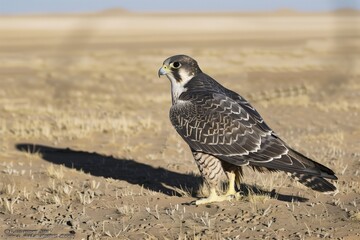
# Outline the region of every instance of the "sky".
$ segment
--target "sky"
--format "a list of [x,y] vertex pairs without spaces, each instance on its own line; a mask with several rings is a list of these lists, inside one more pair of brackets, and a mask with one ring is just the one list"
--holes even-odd
[[360,0],[0,0],[0,14],[41,13],[88,12],[93,12],[113,8],[123,8],[132,11],[148,11],[152,12],[181,11],[270,11],[280,9],[292,9],[300,11],[327,11],[342,8],[353,8],[360,9]]

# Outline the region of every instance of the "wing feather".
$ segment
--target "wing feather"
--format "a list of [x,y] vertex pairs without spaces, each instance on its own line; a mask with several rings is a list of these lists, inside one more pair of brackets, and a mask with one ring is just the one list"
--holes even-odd
[[[282,142],[275,137],[271,135],[272,130],[265,130],[258,125],[263,123],[259,122],[252,114],[247,112],[239,103],[226,95],[215,92],[201,92],[191,93],[181,94],[181,101],[172,107],[170,113],[171,122],[179,133],[193,150],[205,152],[217,156],[221,159],[237,165],[243,165],[252,160],[266,162],[285,153],[287,149]],[[230,161],[228,157],[232,158]]]
[[306,157],[287,146],[268,126],[263,120],[256,110],[244,99],[230,90],[225,89],[221,91],[207,91],[185,92],[181,94],[179,102],[173,105],[170,111],[170,118],[172,123],[178,132],[188,144],[193,151],[204,152],[213,155],[222,160],[238,166],[246,165],[250,165],[257,168],[266,168],[272,170],[280,170],[292,173],[303,173],[327,178],[336,179],[332,170]]

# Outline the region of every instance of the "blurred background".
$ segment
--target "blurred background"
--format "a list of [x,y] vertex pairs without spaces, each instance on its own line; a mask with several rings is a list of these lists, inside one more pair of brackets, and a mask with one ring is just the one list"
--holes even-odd
[[[169,143],[169,134],[176,136],[168,121],[167,113],[170,106],[170,87],[167,79],[158,79],[156,74],[164,59],[174,54],[186,54],[196,58],[204,71],[252,101],[275,129],[282,129],[282,135],[287,138],[294,138],[294,132],[308,132],[314,129],[302,129],[303,117],[312,122],[315,130],[326,132],[330,130],[348,129],[350,134],[358,134],[358,128],[354,124],[359,108],[359,59],[360,9],[359,1],[306,0],[301,2],[273,0],[269,1],[195,1],[185,0],[170,3],[162,0],[149,1],[117,1],[113,0],[53,1],[38,0],[18,1],[6,1],[0,0],[0,99],[2,115],[0,132],[9,139],[0,143],[3,150],[10,149],[19,137],[38,142],[64,145],[73,144],[77,146],[138,158],[156,153],[164,153],[163,146],[176,146],[182,142]],[[305,117],[319,111],[325,112],[316,119]],[[88,139],[95,136],[97,140],[93,147],[88,145]],[[157,144],[147,144],[147,140],[153,139],[155,134]],[[336,117],[345,114],[349,119],[345,121]],[[285,114],[288,110],[296,108],[291,114]]]
[[[71,145],[145,160],[164,153],[164,148],[175,148],[183,144],[176,136],[169,123],[167,114],[170,106],[170,87],[167,79],[158,79],[156,72],[165,58],[177,54],[186,54],[195,58],[203,70],[228,87],[234,89],[252,102],[275,129],[282,129],[282,135],[286,138],[294,138],[293,145],[298,144],[294,133],[317,134],[311,131],[325,132],[348,128],[350,134],[358,134],[358,128],[354,124],[359,108],[359,59],[360,9],[359,1],[306,0],[301,2],[273,0],[269,1],[195,1],[185,0],[170,3],[162,0],[149,1],[107,1],[93,0],[73,1],[67,0],[59,2],[40,0],[16,1],[6,1],[0,0],[0,99],[2,115],[0,133],[9,139],[0,143],[3,150],[10,149],[19,138],[56,145]],[[310,122],[311,129],[302,128],[303,118]],[[319,119],[306,117],[320,111],[325,113],[318,115]],[[334,112],[348,116],[349,120],[343,121]],[[89,146],[88,139],[95,136],[97,140]],[[295,107],[291,114],[284,114]],[[168,136],[174,136],[174,144]],[[147,144],[153,140],[158,144]],[[351,136],[348,141],[352,144]]]
[[105,1],[97,0],[66,0],[59,2],[53,2],[45,0],[30,0],[25,2],[20,0],[10,1],[1,0],[1,12],[6,14],[31,13],[67,13],[94,12],[114,8],[122,8],[131,11],[140,11],[163,12],[169,11],[173,12],[184,11],[192,12],[197,11],[207,11],[216,12],[220,11],[233,12],[242,11],[240,12],[259,11],[272,11],[282,9],[289,9],[301,11],[315,12],[324,11],[332,11],[341,8],[345,8],[358,9],[359,0],[345,0],[341,1],[333,0],[320,0],[316,1],[306,0],[299,2],[295,1],[277,0],[270,0],[265,2],[260,0],[248,1],[224,0],[226,1],[209,0],[207,1],[203,0],[195,1],[187,0],[170,2],[163,0],[155,0],[150,3],[145,0],[132,1],[128,0],[109,0]]

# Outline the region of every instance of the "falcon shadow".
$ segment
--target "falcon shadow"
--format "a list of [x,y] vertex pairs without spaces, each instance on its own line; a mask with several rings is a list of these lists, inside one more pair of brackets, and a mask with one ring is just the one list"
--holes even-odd
[[196,188],[200,185],[201,179],[199,176],[174,172],[160,167],[159,168],[155,168],[149,165],[130,159],[121,159],[96,153],[74,150],[67,148],[57,148],[48,146],[26,143],[20,143],[15,146],[20,151],[34,153],[39,153],[43,159],[49,162],[85,172],[92,175],[126,181],[131,184],[135,184],[156,192],[160,192],[170,196],[180,196],[180,194],[173,189],[177,188],[182,189],[186,188],[196,192]]
[[237,191],[240,191],[242,196],[257,195],[266,195],[273,199],[276,199],[280,201],[287,202],[305,202],[309,200],[309,199],[303,197],[291,195],[283,194],[276,192],[274,188],[272,191],[267,191],[257,187],[258,186],[251,186],[244,184],[240,184],[240,189],[237,189]]
[[[49,162],[88,173],[92,175],[126,181],[131,184],[135,184],[156,192],[160,192],[169,196],[182,196],[175,189],[182,189],[186,188],[192,191],[192,197],[196,197],[196,193],[202,182],[202,178],[191,174],[184,174],[171,171],[160,167],[156,168],[146,164],[137,162],[131,159],[121,159],[96,153],[74,150],[67,148],[57,148],[48,146],[26,143],[20,143],[15,145],[19,151],[31,153],[39,153],[43,159]],[[277,193],[274,190],[270,192],[260,189],[256,186],[252,186],[242,183],[239,189],[244,196],[251,194],[265,194],[275,199],[288,202],[296,201],[303,202],[309,199],[296,196]]]

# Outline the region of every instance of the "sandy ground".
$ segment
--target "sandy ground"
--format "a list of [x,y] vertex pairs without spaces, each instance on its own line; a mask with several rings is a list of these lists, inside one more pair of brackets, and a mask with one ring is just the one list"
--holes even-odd
[[[360,160],[360,18],[358,14],[294,14],[280,12],[276,14],[131,14],[114,12],[95,15],[31,16],[0,16],[0,239],[57,238],[92,239],[343,239],[360,239],[360,234]],[[248,170],[241,186],[243,199],[204,206],[194,206],[191,202],[207,193],[189,150],[172,127],[168,118],[170,103],[170,84],[166,78],[157,78],[157,71],[165,58],[178,53],[187,54],[197,59],[202,69],[226,86],[236,91],[251,101],[272,128],[294,148],[330,167],[337,173],[339,194],[323,195],[307,189],[289,179],[284,173],[258,173]]]

